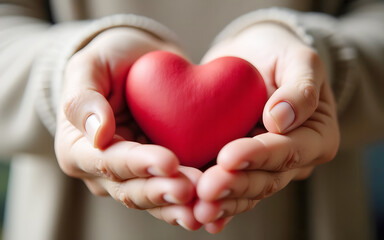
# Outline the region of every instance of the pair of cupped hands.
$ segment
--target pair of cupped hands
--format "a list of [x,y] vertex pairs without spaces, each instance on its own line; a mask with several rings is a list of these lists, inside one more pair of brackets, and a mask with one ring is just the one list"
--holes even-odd
[[233,36],[214,45],[202,59],[202,63],[227,55],[240,57],[250,62],[262,73],[269,96],[262,116],[263,128],[255,127],[253,135],[232,141],[222,148],[217,157],[216,164],[204,171],[191,167],[181,166],[175,154],[163,147],[148,143],[130,115],[125,102],[124,85],[130,66],[145,53],[156,50],[167,50],[183,55],[177,47],[139,29],[119,27],[107,30],[99,34],[86,46],[71,57],[66,68],[58,116],[55,144],[56,154],[61,168],[67,175],[82,179],[93,194],[104,196],[109,195],[129,208],[145,210],[157,218],[189,230],[196,230],[204,226],[209,233],[219,233],[235,215],[252,209],[261,200],[283,189],[290,181],[308,178],[316,165],[332,160],[338,150],[339,133],[335,102],[327,78],[326,71],[317,53],[284,27],[273,23],[259,23],[251,26]]

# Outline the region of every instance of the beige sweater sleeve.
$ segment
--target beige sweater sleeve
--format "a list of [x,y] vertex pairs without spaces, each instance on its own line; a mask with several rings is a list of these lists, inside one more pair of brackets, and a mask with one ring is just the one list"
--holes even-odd
[[49,42],[47,32],[50,27],[48,22],[44,21],[44,15],[42,9],[36,8],[24,8],[13,5],[1,4],[0,9],[0,116],[0,155],[10,155],[17,151],[21,153],[26,152],[48,151],[52,146],[48,132],[42,124],[35,110],[35,105],[37,98],[37,85],[29,80],[35,60],[39,57],[40,51],[46,47]]
[[109,28],[125,26],[138,28],[148,31],[166,41],[176,41],[173,33],[160,24],[148,18],[134,15],[116,15],[92,21],[71,22],[53,25],[44,19],[44,15],[38,13],[45,12],[37,9],[16,7],[16,6],[3,4],[0,8],[0,114],[0,155],[10,155],[24,153],[53,153],[53,144],[52,137],[55,133],[56,119],[56,113],[63,73],[67,61],[76,51],[80,49],[99,33]]
[[[49,153],[53,148],[52,136],[55,131],[56,111],[63,71],[68,58],[100,32],[111,27],[124,26],[141,28],[151,32],[166,40],[174,41],[173,34],[163,26],[149,19],[133,15],[117,15],[93,21],[73,22],[55,25],[50,24],[46,19],[44,4],[31,4],[39,1],[29,1],[31,7],[23,8],[5,4],[0,4],[0,155],[28,152]],[[338,104],[344,145],[351,145],[375,139],[384,135],[384,96],[381,92],[384,84],[384,31],[384,10],[383,3],[360,5],[340,18],[336,18],[323,14],[303,13],[279,9],[264,10],[241,17],[222,32],[219,39],[254,21],[277,21],[290,27],[308,44],[312,44],[316,48],[326,64]]]
[[240,17],[227,26],[218,36],[216,41],[220,41],[227,37],[232,36],[247,27],[260,22],[274,22],[288,28],[298,36],[305,43],[312,46],[320,55],[328,70],[328,77],[332,85],[338,108],[339,118],[342,135],[342,147],[350,147],[359,146],[384,137],[384,96],[383,92],[384,86],[384,2],[358,4],[344,15],[338,18],[326,14],[310,12],[306,13],[279,8],[265,9],[255,11]]
[[300,16],[302,23],[315,38],[315,46],[325,57],[338,106],[341,132],[342,132],[342,148],[355,148],[384,137],[384,91],[384,2],[360,1],[361,3],[351,7],[347,13],[337,18],[330,17],[324,14],[307,13]]

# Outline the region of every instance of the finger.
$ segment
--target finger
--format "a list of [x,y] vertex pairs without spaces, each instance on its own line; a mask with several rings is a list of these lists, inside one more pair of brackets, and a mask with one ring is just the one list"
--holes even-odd
[[[158,176],[174,176],[178,171],[179,162],[175,154],[174,154],[169,150],[163,147],[156,145],[152,145],[146,144],[144,145],[133,142],[119,141],[103,152],[105,158],[102,168],[107,172],[109,172],[119,180],[123,180],[135,177]],[[90,162],[85,160],[86,162]]]
[[255,200],[243,198],[238,199],[228,199],[221,201],[209,202],[200,200],[195,204],[194,209],[194,214],[197,220],[204,224],[213,223],[227,218],[253,209],[260,200]]
[[265,105],[263,116],[263,122],[268,131],[276,133],[286,133],[297,127],[310,117],[317,107],[319,100],[319,94],[321,86],[325,80],[325,70],[318,55],[313,51],[308,48],[304,49],[293,54],[289,54],[282,59],[277,63],[275,79],[278,89],[272,95]]
[[183,166],[179,166],[179,171],[185,175],[192,183],[193,185],[197,185],[198,181],[202,175],[203,174],[199,169],[192,167]]
[[312,173],[315,167],[313,166],[308,166],[310,167],[301,168],[296,175],[293,180],[305,180],[305,179],[309,178],[309,177]]
[[308,120],[303,123],[302,126],[284,135],[269,133],[258,135],[253,138],[245,138],[236,140],[226,145],[220,152],[217,159],[217,164],[228,170],[245,169],[257,169],[273,171],[285,171],[291,169],[325,163],[333,159],[337,153],[340,142],[340,136],[335,106],[329,85],[326,81],[322,87],[320,99],[317,109]]
[[155,217],[161,220],[163,220],[170,224],[174,225],[178,225],[182,227],[187,230],[192,231],[197,230],[203,225],[200,223],[194,218],[193,211],[191,204],[187,204],[189,205],[174,205],[156,208],[150,209],[149,208],[148,212]]
[[103,178],[95,179],[95,184],[99,184],[116,200],[120,202],[129,208],[140,209],[146,209],[155,208],[161,206],[177,204],[185,204],[190,202],[195,196],[195,189],[193,184],[182,174],[179,175],[172,178],[157,177],[145,178],[138,178],[129,180],[122,182],[118,182]]
[[156,145],[142,145],[138,143],[125,141],[116,138],[113,143],[105,150],[100,150],[92,147],[90,143],[85,138],[81,138],[71,146],[63,149],[69,149],[69,151],[58,153],[60,166],[67,175],[79,178],[85,178],[97,176],[121,181],[132,178],[154,176],[174,176],[178,171],[179,163],[175,155],[167,149]]
[[252,169],[274,171],[286,171],[290,169],[304,167],[313,164],[327,161],[331,156],[327,154],[335,150],[331,144],[335,141],[326,137],[320,132],[314,130],[308,127],[301,127],[285,135],[267,133],[255,136],[254,138],[243,138],[233,141],[228,144],[218,153],[217,164],[228,170]]
[[200,179],[197,188],[197,194],[199,198],[205,201],[216,201],[222,199],[242,198],[257,199],[262,199],[270,196],[285,187],[297,174],[298,170],[292,170],[284,172],[251,171],[227,171],[219,166],[214,166],[206,171]]
[[86,136],[95,147],[100,148],[104,148],[113,138],[115,131],[115,121],[113,111],[106,97],[110,90],[108,74],[103,65],[91,54],[86,55],[80,52],[71,58],[66,69],[62,105],[63,112],[69,122],[70,122]]
[[219,219],[217,221],[210,223],[205,224],[204,227],[206,230],[208,232],[212,234],[216,234],[221,232],[226,226],[233,218],[234,217],[229,217],[225,218]]

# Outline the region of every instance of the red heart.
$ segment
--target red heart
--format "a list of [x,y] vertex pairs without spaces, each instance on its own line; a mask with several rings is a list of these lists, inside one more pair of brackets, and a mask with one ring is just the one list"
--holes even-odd
[[131,68],[127,78],[126,91],[126,97],[129,108],[133,116],[146,135],[155,143],[163,146],[173,151],[178,157],[182,165],[200,168],[215,158],[222,147],[229,142],[238,138],[243,137],[254,127],[260,118],[267,96],[265,84],[259,72],[249,63],[242,59],[234,57],[222,57],[203,65],[194,65],[177,55],[163,51],[154,51],[143,56],[135,62]]

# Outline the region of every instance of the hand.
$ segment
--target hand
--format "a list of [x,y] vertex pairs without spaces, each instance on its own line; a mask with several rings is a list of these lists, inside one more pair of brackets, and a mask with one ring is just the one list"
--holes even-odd
[[134,28],[114,28],[101,33],[69,60],[66,70],[61,102],[59,108],[55,144],[56,155],[61,168],[67,175],[82,179],[94,195],[109,195],[129,208],[146,209],[155,216],[172,224],[179,224],[188,229],[198,229],[201,225],[194,218],[190,202],[195,198],[195,184],[201,173],[194,169],[179,166],[178,158],[169,150],[159,146],[139,143],[136,141],[145,141],[131,117],[125,103],[124,94],[124,83],[130,67],[135,60],[147,52],[159,49],[177,51],[175,47],[162,41],[147,33]]
[[[330,87],[326,78],[326,72],[318,55],[284,27],[270,23],[264,23],[249,27],[230,39],[225,40],[212,48],[204,58],[204,62],[226,55],[238,56],[251,62],[263,75],[267,88],[269,99],[265,107],[263,115],[264,133],[252,137],[239,139],[227,144],[220,152],[217,159],[217,164],[206,171],[199,180],[197,187],[197,192],[199,200],[194,209],[194,213],[197,220],[204,224],[207,231],[213,233],[221,231],[232,216],[251,209],[262,199],[272,195],[282,189],[291,181],[297,179],[303,179],[309,176],[315,166],[332,160],[337,152],[339,143],[339,132],[334,100]],[[263,129],[254,130],[260,133]]]

